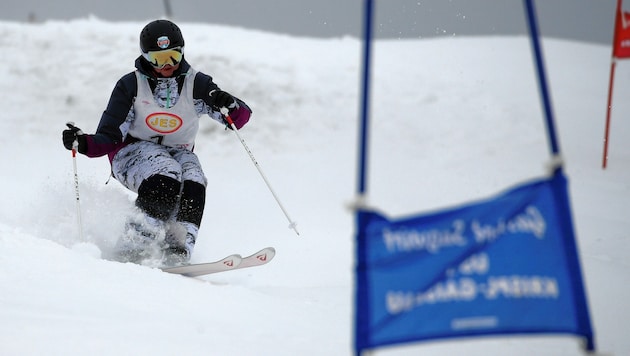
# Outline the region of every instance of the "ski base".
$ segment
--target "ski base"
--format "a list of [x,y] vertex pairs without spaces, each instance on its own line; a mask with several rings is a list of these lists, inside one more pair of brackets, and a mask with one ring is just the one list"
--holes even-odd
[[246,257],[236,254],[228,256],[218,261],[207,263],[192,264],[180,266],[160,268],[163,271],[169,273],[190,277],[195,277],[222,272],[239,269],[264,265],[271,261],[275,255],[275,249],[272,247],[268,247]]

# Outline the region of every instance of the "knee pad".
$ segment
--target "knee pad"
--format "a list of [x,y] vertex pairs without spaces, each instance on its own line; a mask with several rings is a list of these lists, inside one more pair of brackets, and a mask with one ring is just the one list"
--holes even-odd
[[180,192],[181,184],[179,181],[173,178],[161,175],[155,175],[148,178],[142,182],[138,190],[138,196],[136,200],[136,206],[142,210],[148,215],[154,218],[165,221],[172,215],[176,207]]
[[182,221],[189,222],[199,226],[201,222],[205,205],[205,201],[206,189],[204,185],[190,180],[184,181],[177,220]]

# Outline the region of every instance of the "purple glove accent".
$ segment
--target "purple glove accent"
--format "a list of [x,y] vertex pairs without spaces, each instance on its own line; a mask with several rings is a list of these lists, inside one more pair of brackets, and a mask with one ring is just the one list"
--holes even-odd
[[91,157],[99,157],[104,155],[109,154],[110,161],[120,148],[124,147],[125,143],[120,143],[116,144],[112,143],[99,143],[95,141],[93,135],[86,135],[87,150],[85,153],[86,156]]
[[238,107],[240,108],[234,110],[230,115],[237,129],[241,129],[249,120],[251,114],[249,110],[246,108],[242,106]]

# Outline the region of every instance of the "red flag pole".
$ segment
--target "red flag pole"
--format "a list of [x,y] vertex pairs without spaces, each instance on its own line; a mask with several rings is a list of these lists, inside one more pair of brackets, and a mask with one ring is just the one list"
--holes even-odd
[[605,128],[604,146],[603,153],[603,158],[602,169],[606,169],[607,165],[608,155],[609,129],[610,129],[610,120],[612,108],[612,96],[613,90],[614,76],[616,65],[616,60],[614,56],[613,56],[611,61],[611,65],[609,85],[609,91],[607,105],[607,112]]
[[624,15],[622,11],[622,0],[617,0],[617,5],[615,17],[615,27],[613,39],[609,85],[607,108],[607,113],[605,126],[604,147],[603,152],[602,169],[607,169],[609,135],[612,107],[613,86],[617,55],[617,51],[620,39],[620,27],[626,28],[621,22],[625,20],[623,17]]

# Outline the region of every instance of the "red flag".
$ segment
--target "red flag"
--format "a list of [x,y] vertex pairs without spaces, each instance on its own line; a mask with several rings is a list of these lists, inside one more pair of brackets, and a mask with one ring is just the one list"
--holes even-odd
[[615,27],[613,55],[613,56],[617,58],[630,58],[630,12],[624,12],[620,5],[616,14]]

